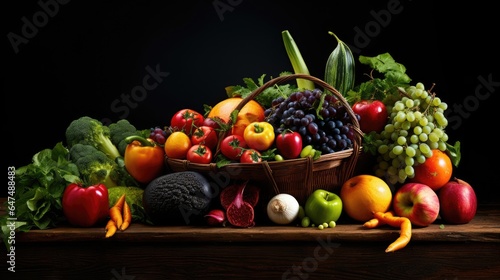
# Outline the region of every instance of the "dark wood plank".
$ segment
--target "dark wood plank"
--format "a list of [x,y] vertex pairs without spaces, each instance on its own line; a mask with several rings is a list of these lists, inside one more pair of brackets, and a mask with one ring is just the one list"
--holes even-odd
[[[188,226],[152,226],[134,223],[124,232],[119,232],[110,239],[104,239],[104,227],[82,228],[77,228],[69,226],[64,226],[52,229],[40,230],[33,230],[27,233],[18,233],[16,237],[20,242],[44,242],[48,240],[61,242],[84,241],[97,241],[108,242],[117,241],[128,242],[132,241],[145,242],[235,242],[254,242],[311,241],[328,236],[340,241],[354,241],[358,242],[377,241],[388,241],[396,238],[399,233],[399,229],[385,226],[378,229],[364,229],[361,224],[340,224],[333,228],[328,228],[324,230],[319,230],[315,228],[304,228],[297,226],[258,226],[251,228]],[[500,242],[500,208],[486,208],[479,210],[476,216],[470,223],[462,225],[455,225],[441,224],[439,220],[430,226],[421,228],[413,228],[412,242],[425,241],[455,241]]]
[[124,232],[119,232],[111,238],[105,240],[103,227],[79,228],[67,226],[44,230],[35,230],[25,233],[16,232],[15,255],[15,274],[8,271],[9,252],[1,254],[0,262],[7,265],[0,270],[0,279],[219,279],[253,279],[257,278],[272,279],[482,279],[495,279],[500,273],[500,207],[496,205],[482,205],[476,216],[468,225],[442,225],[439,221],[426,228],[414,228],[411,242],[403,249],[393,253],[385,253],[385,248],[399,236],[399,229],[388,227],[367,230],[357,223],[340,223],[337,227],[323,230],[290,226],[260,226],[244,229],[228,227],[215,228],[206,226],[150,226],[136,223]]
[[158,242],[97,243],[93,242],[55,243],[50,242],[22,244],[17,248],[16,279],[93,279],[128,279],[114,277],[114,273],[122,274],[122,268],[127,276],[135,276],[135,279],[222,279],[226,277],[230,279],[402,279],[492,279],[500,273],[499,243],[477,243],[473,244],[448,242],[430,243],[412,243],[402,250],[392,253],[384,253],[387,242],[358,243],[354,242],[340,242],[330,239],[325,239],[314,243],[276,242],[261,244],[238,242],[233,244],[209,243],[183,243],[177,244]]

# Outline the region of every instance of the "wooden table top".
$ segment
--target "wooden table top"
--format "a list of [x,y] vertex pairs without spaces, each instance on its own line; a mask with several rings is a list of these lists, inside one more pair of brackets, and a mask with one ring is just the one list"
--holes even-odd
[[[239,242],[316,242],[317,238],[331,238],[338,241],[353,242],[387,241],[394,240],[399,234],[399,229],[387,226],[374,229],[364,229],[361,224],[344,224],[340,223],[334,228],[327,228],[322,230],[291,225],[281,226],[257,226],[250,228],[219,227],[201,226],[154,226],[137,223],[133,223],[126,231],[118,232],[111,238],[104,238],[104,227],[80,228],[66,225],[62,225],[56,228],[41,230],[31,230],[26,233],[19,232],[15,235],[18,242],[69,242],[88,241],[119,242],[123,241],[144,242],[216,242],[220,243]],[[467,224],[459,225],[444,224],[439,220],[427,227],[413,227],[412,232],[412,242],[500,242],[500,205],[480,205],[476,215],[472,221]]]

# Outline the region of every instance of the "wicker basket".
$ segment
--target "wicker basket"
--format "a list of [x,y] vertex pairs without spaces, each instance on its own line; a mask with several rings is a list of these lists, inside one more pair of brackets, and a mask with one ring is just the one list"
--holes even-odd
[[244,105],[266,89],[276,84],[294,81],[298,78],[309,80],[335,95],[343,104],[346,108],[354,128],[353,148],[323,155],[318,159],[313,161],[311,157],[292,159],[280,161],[264,161],[260,163],[232,163],[218,168],[215,163],[205,164],[192,163],[186,160],[166,158],[166,166],[174,172],[185,171],[196,171],[217,178],[236,180],[251,180],[260,184],[269,190],[271,194],[286,193],[293,195],[302,205],[313,190],[320,189],[334,191],[353,175],[361,147],[362,135],[358,121],[346,100],[337,90],[325,82],[313,76],[302,74],[290,74],[292,75],[281,76],[270,80],[242,100],[235,110],[240,110]]

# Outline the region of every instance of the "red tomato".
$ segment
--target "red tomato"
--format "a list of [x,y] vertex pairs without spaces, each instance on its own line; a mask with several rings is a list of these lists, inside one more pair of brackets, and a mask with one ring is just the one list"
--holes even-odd
[[186,158],[189,161],[193,163],[207,164],[211,162],[212,160],[212,151],[206,146],[201,144],[198,144],[194,145],[188,150]]
[[225,137],[222,141],[220,145],[220,150],[222,154],[231,160],[238,160],[241,156],[242,152],[242,148],[247,148],[247,145],[243,137],[244,136],[236,135],[230,135]]
[[433,153],[431,157],[427,158],[423,164],[416,165],[414,169],[414,177],[412,181],[420,183],[427,185],[436,191],[445,185],[451,178],[453,170],[453,166],[451,160],[448,155],[444,152],[437,149],[432,150]]
[[302,150],[302,138],[300,134],[291,130],[287,130],[282,133],[278,134],[276,138],[276,146],[280,154],[286,159],[298,158]]
[[216,150],[215,149],[217,145],[218,139],[217,131],[212,127],[203,125],[194,130],[193,134],[191,136],[191,141],[193,145],[196,144],[203,144],[205,145],[212,150]]
[[253,149],[246,149],[242,154],[240,158],[240,163],[255,163],[262,162],[262,158],[260,153],[257,150]]
[[183,131],[190,136],[191,136],[195,128],[203,125],[204,119],[203,115],[194,110],[190,109],[183,109],[176,112],[173,116],[171,120],[170,125],[174,130],[178,130]]

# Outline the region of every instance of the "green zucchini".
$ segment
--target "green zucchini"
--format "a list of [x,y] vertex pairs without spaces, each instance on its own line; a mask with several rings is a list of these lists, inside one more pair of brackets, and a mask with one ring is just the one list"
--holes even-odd
[[345,98],[349,91],[354,88],[355,78],[355,60],[353,55],[349,47],[332,32],[327,32],[336,38],[338,44],[337,45],[330,55],[327,61],[325,69],[325,77],[324,81],[334,88],[338,90]]

